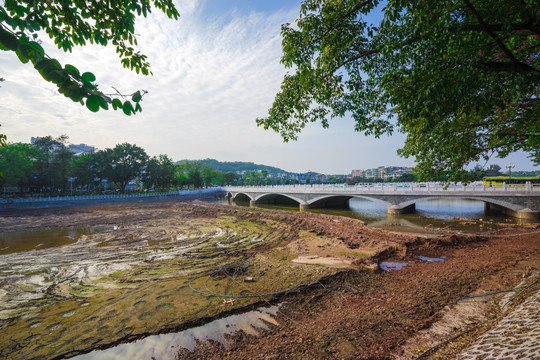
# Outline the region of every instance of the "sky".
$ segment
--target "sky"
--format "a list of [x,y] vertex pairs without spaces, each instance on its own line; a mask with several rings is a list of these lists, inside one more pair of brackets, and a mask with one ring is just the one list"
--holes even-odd
[[[63,64],[73,64],[82,72],[93,72],[102,91],[113,93],[112,86],[127,94],[142,89],[149,91],[141,103],[143,111],[134,116],[126,116],[120,111],[100,111],[95,113],[57,93],[56,86],[43,80],[30,64],[21,64],[12,52],[0,52],[0,76],[6,79],[0,85],[0,133],[6,134],[9,142],[30,142],[30,137],[68,134],[70,143],[84,143],[104,149],[126,142],[143,147],[150,156],[166,154],[174,160],[212,158],[221,161],[246,161],[278,167],[291,172],[312,171],[329,174],[348,174],[351,170],[387,166],[414,166],[414,158],[400,158],[395,151],[403,145],[406,136],[398,134],[377,139],[354,132],[354,121],[349,117],[330,120],[330,129],[323,129],[320,124],[309,124],[296,141],[284,143],[279,134],[256,126],[255,118],[266,116],[286,70],[281,64],[281,24],[293,22],[298,17],[300,0],[175,0],[181,16],[177,22],[156,10],[146,18],[138,18],[135,30],[141,51],[148,56],[153,76],[142,76],[123,68],[112,47],[88,46],[75,48],[72,53],[61,52],[47,37],[42,37],[44,50]],[[503,159],[491,159],[487,164],[498,164],[504,170],[509,161],[517,165],[513,170],[534,170],[533,164],[522,152]]]

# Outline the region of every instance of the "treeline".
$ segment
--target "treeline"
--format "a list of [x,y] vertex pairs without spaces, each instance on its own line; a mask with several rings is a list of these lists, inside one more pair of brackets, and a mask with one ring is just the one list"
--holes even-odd
[[[24,193],[57,194],[64,194],[74,190],[87,192],[102,191],[115,191],[124,192],[128,189],[165,191],[171,189],[185,189],[207,187],[215,185],[233,185],[238,183],[239,175],[229,172],[220,172],[198,162],[190,162],[184,161],[176,164],[166,155],[149,157],[144,149],[133,144],[125,143],[109,148],[77,157],[67,146],[68,137],[64,135],[57,138],[49,136],[38,138],[33,144],[13,143],[0,147],[0,172],[2,176],[0,183],[4,191]],[[134,181],[136,186],[127,186]]]

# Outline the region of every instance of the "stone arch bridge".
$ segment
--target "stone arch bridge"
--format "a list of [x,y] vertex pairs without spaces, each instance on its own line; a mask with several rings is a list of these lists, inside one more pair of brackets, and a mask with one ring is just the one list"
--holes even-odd
[[415,211],[415,204],[423,200],[452,198],[484,201],[486,211],[496,211],[520,218],[527,219],[540,219],[540,186],[529,183],[517,186],[507,185],[496,187],[488,187],[482,184],[478,185],[471,185],[451,184],[446,188],[438,183],[379,183],[377,184],[360,184],[349,186],[342,184],[285,185],[265,186],[235,187],[231,186],[223,188],[229,199],[249,201],[251,205],[264,204],[296,203],[302,209],[332,207],[348,207],[348,203],[351,198],[361,198],[380,203],[386,206],[389,214],[401,214]]

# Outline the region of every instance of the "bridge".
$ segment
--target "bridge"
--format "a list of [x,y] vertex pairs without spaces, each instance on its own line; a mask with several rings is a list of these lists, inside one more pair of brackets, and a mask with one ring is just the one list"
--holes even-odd
[[416,203],[424,200],[453,198],[475,200],[484,202],[485,212],[494,211],[525,219],[540,219],[540,185],[528,183],[521,185],[506,185],[491,187],[480,184],[467,185],[457,184],[450,184],[447,188],[439,183],[384,183],[348,185],[344,184],[323,184],[256,186],[228,186],[223,188],[229,199],[241,201],[249,201],[251,205],[264,204],[276,204],[291,203],[298,204],[301,209],[332,207],[348,207],[349,199],[354,198],[365,199],[380,203],[387,207],[389,215],[414,212]]

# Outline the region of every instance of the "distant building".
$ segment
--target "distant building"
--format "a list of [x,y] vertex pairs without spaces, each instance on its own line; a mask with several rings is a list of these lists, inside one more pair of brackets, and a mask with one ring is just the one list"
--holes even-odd
[[90,145],[82,144],[74,145],[76,144],[71,144],[67,146],[70,150],[74,152],[74,156],[78,157],[85,154],[95,153],[95,147]]
[[400,176],[400,175],[412,173],[412,168],[406,167],[398,167],[394,166],[388,167],[381,166],[376,168],[361,170],[363,169],[357,170],[352,170],[351,177],[354,178],[356,177],[369,178],[394,179]]
[[365,171],[363,170],[352,170],[351,176],[354,178],[355,177],[361,177],[365,176]]
[[[96,149],[95,147],[90,145],[84,144],[70,144],[66,147],[73,152],[75,157],[78,157],[82,155],[91,153],[95,153]],[[37,140],[41,139],[39,138],[41,137],[31,137],[31,144],[35,144]],[[52,149],[57,150],[60,148],[56,146]]]

